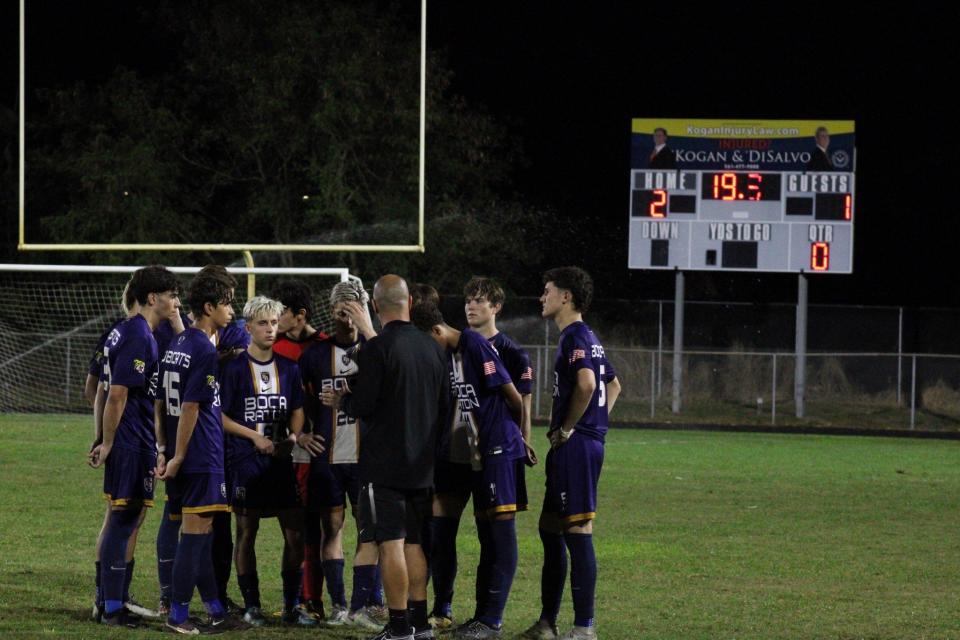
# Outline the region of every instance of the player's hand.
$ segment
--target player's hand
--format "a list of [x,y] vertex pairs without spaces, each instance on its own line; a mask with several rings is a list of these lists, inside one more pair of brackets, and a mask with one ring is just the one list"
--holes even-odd
[[162,478],[166,469],[167,465],[165,454],[162,452],[158,452],[154,475],[158,478]]
[[258,452],[259,453],[265,455],[273,455],[275,450],[275,446],[272,440],[261,435],[257,434],[254,440],[254,444]]
[[104,465],[110,452],[112,445],[102,444],[95,447],[88,455],[88,464],[93,468],[98,468]]
[[569,440],[569,439],[573,434],[576,428],[572,428],[568,432],[561,427],[549,433],[552,448],[555,449],[559,447]]
[[531,467],[535,466],[538,462],[538,458],[535,450],[532,445],[524,441],[526,456],[524,461],[527,466]]
[[366,305],[364,305],[357,301],[349,301],[344,303],[343,309],[345,313],[350,319],[360,334],[369,339],[376,335],[373,329],[372,320]]
[[325,446],[323,445],[324,439],[321,435],[310,433],[300,433],[296,439],[296,443],[308,452],[313,458],[325,451]]
[[166,463],[166,467],[164,473],[158,477],[163,480],[168,480],[176,477],[183,462],[183,458],[179,458],[175,456]]
[[320,399],[323,405],[338,410],[342,397],[350,390],[347,388],[336,390],[328,390],[321,392]]

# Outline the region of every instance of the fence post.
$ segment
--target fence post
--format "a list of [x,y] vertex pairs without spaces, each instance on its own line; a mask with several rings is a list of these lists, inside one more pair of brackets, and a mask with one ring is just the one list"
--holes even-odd
[[903,335],[903,307],[899,307],[898,336],[897,367],[897,377],[898,381],[897,388],[897,405],[898,407],[902,406],[902,357]]
[[910,423],[910,428],[912,431],[915,427],[915,416],[916,394],[916,354],[912,354],[911,392]]
[[535,405],[533,417],[539,418],[541,415],[540,404],[542,380],[542,357],[541,359],[542,349],[538,345],[536,353],[536,368],[535,395],[534,399]]
[[776,412],[777,370],[777,355],[775,352],[772,356],[772,377],[771,400],[771,425],[776,425]]
[[659,355],[655,352],[651,352],[651,384],[650,389],[651,393],[650,408],[650,416],[652,420],[655,416],[655,404],[657,396],[656,382],[657,360]]
[[656,383],[656,394],[659,398],[662,394],[662,364],[663,342],[663,302],[661,299],[658,303],[659,310],[658,329],[658,347],[656,357],[656,367],[655,371]]

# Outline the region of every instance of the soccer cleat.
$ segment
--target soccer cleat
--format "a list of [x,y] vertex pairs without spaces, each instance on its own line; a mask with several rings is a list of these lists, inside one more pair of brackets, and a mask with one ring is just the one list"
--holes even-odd
[[128,611],[143,618],[152,619],[160,619],[161,616],[159,612],[148,608],[138,602],[131,596],[124,604],[124,605]]
[[[323,626],[342,626],[348,624],[350,614],[347,608],[343,606],[334,604],[329,615],[324,621]],[[381,628],[378,624],[376,628]]]
[[240,605],[227,596],[222,599],[221,602],[227,614],[239,617],[243,615],[245,611],[244,607]]
[[368,640],[414,640],[414,635],[409,633],[401,635],[395,635],[390,628],[387,624],[380,633]]
[[243,621],[253,627],[262,627],[266,625],[267,621],[259,607],[249,607],[244,613],[242,617]]
[[380,623],[378,627],[379,628],[386,624],[389,618],[389,611],[386,605],[382,604],[368,604],[365,609],[370,616]]
[[350,625],[357,627],[375,631],[383,628],[383,622],[377,620],[370,610],[372,607],[365,607],[348,614],[348,621]]
[[595,640],[598,638],[594,627],[586,627],[574,626],[571,630],[559,637],[559,640]]
[[200,635],[200,628],[189,619],[179,623],[175,623],[168,618],[165,623],[165,628],[173,632],[184,635]]
[[454,622],[452,616],[445,615],[441,613],[432,613],[428,618],[428,622],[434,629],[441,630],[447,630],[453,628]]
[[302,605],[308,613],[318,621],[323,621],[326,617],[323,602],[319,600],[312,600],[303,605]]
[[157,614],[162,618],[168,617],[171,609],[170,601],[170,597],[161,597],[158,605]]
[[282,624],[303,627],[313,627],[319,625],[318,621],[303,608],[299,607],[283,611],[281,615],[281,620]]
[[210,617],[204,626],[203,634],[216,634],[228,631],[244,631],[252,628],[252,625],[240,618],[228,614],[221,617]]
[[104,612],[101,604],[97,602],[94,602],[91,613],[91,619],[95,622],[100,623]]
[[492,627],[481,621],[473,618],[457,628],[452,635],[458,640],[484,640],[501,637],[501,632],[499,628]]
[[126,608],[122,608],[111,615],[104,612],[99,623],[109,626],[132,628],[138,628],[142,626],[142,620],[140,616],[131,613]]
[[558,636],[558,631],[556,625],[552,624],[545,620],[541,619],[522,633],[520,637],[526,640],[557,640]]
[[432,627],[428,627],[418,630],[415,627],[413,638],[413,640],[434,640],[436,636],[434,634]]

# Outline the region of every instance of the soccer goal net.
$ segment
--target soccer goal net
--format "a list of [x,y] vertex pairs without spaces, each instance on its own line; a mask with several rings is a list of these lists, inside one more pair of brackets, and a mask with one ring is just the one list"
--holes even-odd
[[[0,265],[0,370],[4,379],[0,387],[0,412],[60,413],[89,411],[83,392],[87,371],[99,337],[112,323],[123,315],[120,302],[125,284],[136,267],[80,267],[56,265]],[[286,280],[298,280],[308,284],[313,294],[313,316],[310,322],[315,328],[329,332],[333,323],[329,310],[329,292],[335,283],[349,279],[358,280],[345,268],[228,268],[238,279],[235,306],[238,316],[248,296],[248,278],[255,277],[255,293],[268,295],[276,285]],[[178,275],[184,287],[201,267],[170,267]]]

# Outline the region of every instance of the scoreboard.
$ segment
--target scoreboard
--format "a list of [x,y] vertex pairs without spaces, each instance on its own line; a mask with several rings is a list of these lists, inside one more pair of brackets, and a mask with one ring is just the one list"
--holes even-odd
[[659,269],[826,273],[853,273],[853,227],[855,215],[855,184],[853,172],[824,172],[744,170],[669,170],[633,169],[630,178],[629,265],[633,269]]

